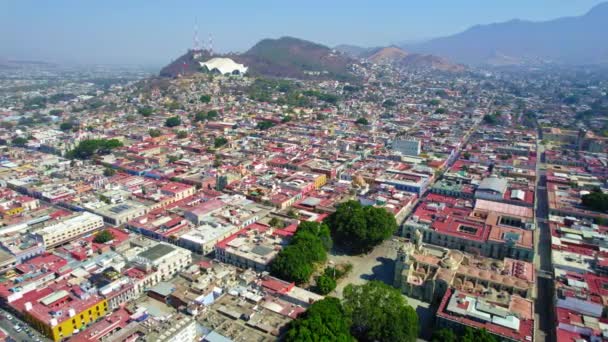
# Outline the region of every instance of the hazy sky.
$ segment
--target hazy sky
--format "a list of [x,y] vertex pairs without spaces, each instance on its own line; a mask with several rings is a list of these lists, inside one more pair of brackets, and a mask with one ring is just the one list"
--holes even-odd
[[30,59],[77,63],[120,63],[150,65],[162,65],[175,58],[192,46],[195,18],[198,22],[201,40],[207,41],[209,34],[213,34],[215,51],[243,51],[263,38],[289,35],[322,43],[331,46],[343,43],[372,46],[422,39],[457,33],[473,25],[504,21],[515,18],[533,20],[543,20],[584,14],[593,6],[605,0],[323,0],[163,0],[3,0],[0,5],[0,58]]

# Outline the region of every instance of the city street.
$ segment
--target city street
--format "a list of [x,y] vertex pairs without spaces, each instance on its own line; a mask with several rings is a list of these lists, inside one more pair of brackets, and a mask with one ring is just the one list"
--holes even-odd
[[555,335],[554,324],[555,320],[554,313],[554,291],[553,272],[551,258],[551,236],[548,221],[548,200],[546,188],[546,176],[544,168],[544,146],[540,144],[540,136],[539,134],[537,157],[537,163],[536,170],[537,174],[536,197],[536,223],[537,225],[535,233],[536,249],[536,255],[534,259],[535,266],[537,273],[537,294],[535,304],[535,309],[537,320],[536,341],[555,341]]
[[[43,337],[34,329],[11,314],[12,319],[10,321],[7,317],[7,311],[0,309],[0,327],[9,337],[6,341],[26,342],[37,341],[50,341]],[[18,332],[14,326],[19,324],[22,330]]]

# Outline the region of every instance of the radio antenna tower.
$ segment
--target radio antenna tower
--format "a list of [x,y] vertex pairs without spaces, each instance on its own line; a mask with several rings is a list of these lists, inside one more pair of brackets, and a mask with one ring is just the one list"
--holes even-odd
[[197,19],[195,18],[194,32],[193,41],[193,50],[196,51],[200,51],[201,47],[200,40],[199,41],[198,26]]
[[209,34],[209,44],[208,48],[210,56],[214,55],[213,54],[213,41],[212,36],[213,35]]

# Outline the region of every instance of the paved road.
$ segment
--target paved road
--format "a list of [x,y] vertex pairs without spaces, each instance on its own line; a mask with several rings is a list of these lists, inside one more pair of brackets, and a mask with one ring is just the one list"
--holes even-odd
[[537,228],[535,233],[536,249],[536,255],[534,261],[536,269],[537,279],[537,294],[535,304],[535,309],[537,321],[537,327],[535,341],[555,341],[555,329],[554,286],[552,262],[551,261],[551,236],[548,221],[548,198],[546,188],[546,173],[542,164],[544,163],[544,148],[540,143],[540,135],[539,137],[539,147],[537,153],[537,166],[536,170],[537,174],[536,199],[536,218]]
[[[10,320],[6,318],[6,311],[0,309],[0,327],[9,337],[6,341],[27,342],[36,341],[36,337],[37,338],[42,341],[50,341],[43,337],[34,329],[28,326],[28,325],[12,315],[11,315],[14,319]],[[21,332],[16,332],[15,325],[20,324],[22,328]],[[29,336],[27,333],[28,329],[30,331],[32,336]]]

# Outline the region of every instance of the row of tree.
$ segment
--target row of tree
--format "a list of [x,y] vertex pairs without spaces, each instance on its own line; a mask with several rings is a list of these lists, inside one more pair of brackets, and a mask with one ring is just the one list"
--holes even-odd
[[374,281],[361,285],[348,285],[344,291],[344,297],[342,301],[336,298],[328,297],[311,305],[309,309],[297,319],[291,322],[285,340],[290,341],[355,341],[404,342],[415,341],[418,335],[418,317],[415,311],[407,302],[398,290],[381,282]]

